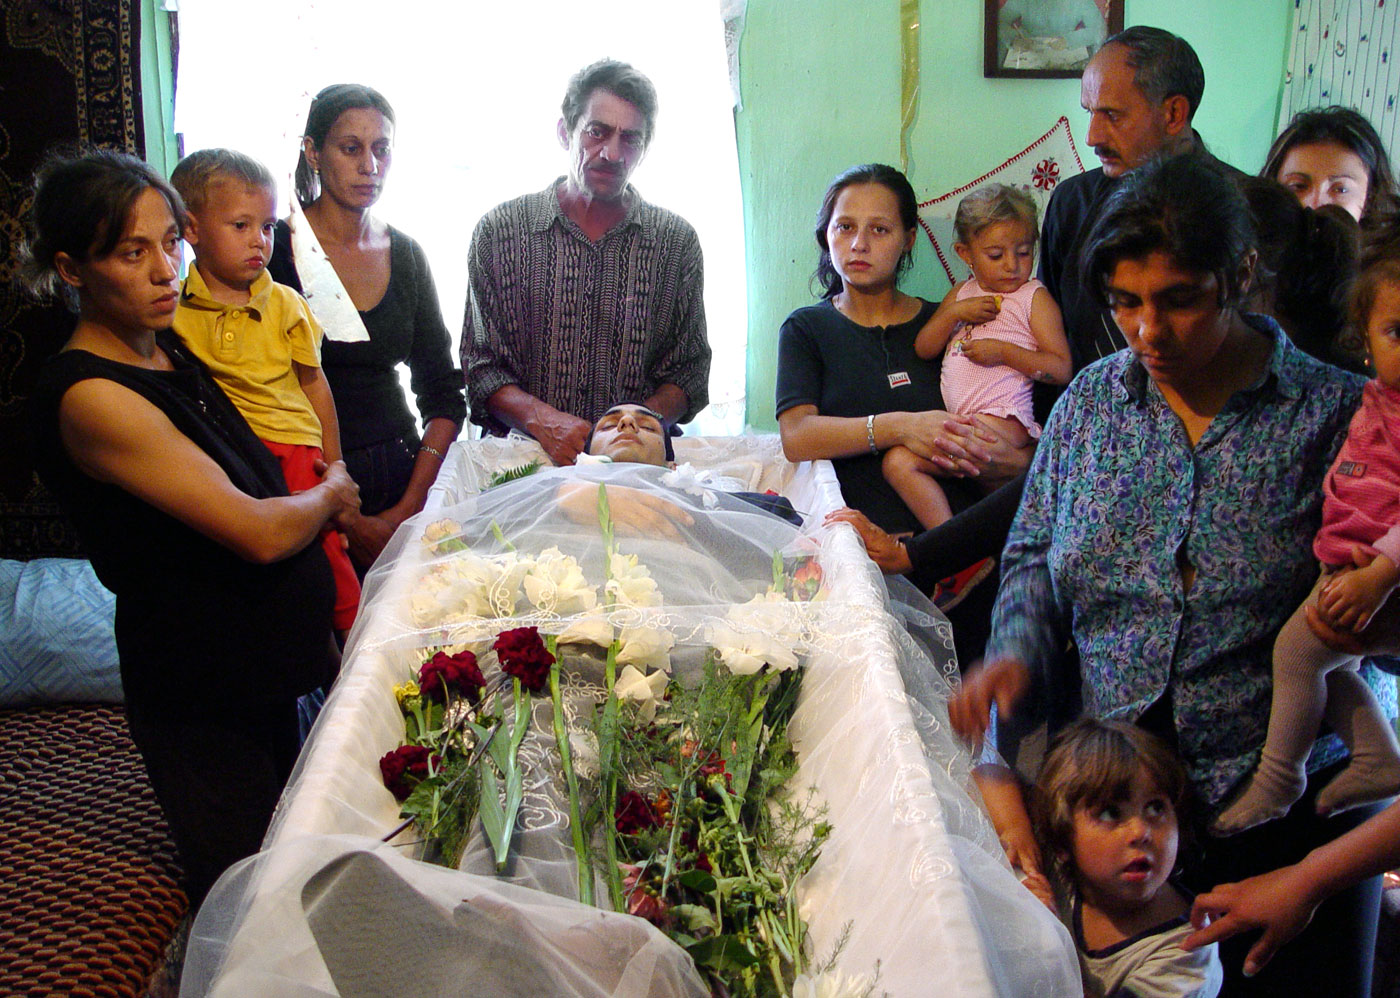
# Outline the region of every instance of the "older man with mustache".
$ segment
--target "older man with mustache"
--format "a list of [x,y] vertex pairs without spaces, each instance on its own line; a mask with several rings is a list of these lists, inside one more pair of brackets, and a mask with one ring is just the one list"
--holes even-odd
[[1082,75],[1081,104],[1090,117],[1087,138],[1103,166],[1064,181],[1053,194],[1044,219],[1039,277],[1061,307],[1071,347],[1074,371],[1127,346],[1108,311],[1095,301],[1079,269],[1079,252],[1083,241],[1120,178],[1156,157],[1193,152],[1213,160],[1227,173],[1239,175],[1239,171],[1212,158],[1190,124],[1204,91],[1204,70],[1195,52],[1184,39],[1158,28],[1137,25],[1108,38],[1091,60]]
[[684,422],[705,406],[711,353],[706,336],[701,249],[694,229],[681,217],[644,201],[628,181],[653,136],[657,99],[651,81],[627,64],[604,59],[581,70],[570,82],[556,131],[569,156],[569,172],[539,192],[508,201],[489,212],[476,227],[470,250],[470,287],[462,339],[462,357],[473,420],[495,435],[514,428],[535,437],[555,464],[571,464],[582,451],[593,422],[618,398],[638,398],[670,422]]

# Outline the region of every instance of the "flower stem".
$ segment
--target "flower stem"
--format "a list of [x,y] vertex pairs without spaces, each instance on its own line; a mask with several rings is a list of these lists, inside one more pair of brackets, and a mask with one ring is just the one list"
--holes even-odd
[[553,729],[567,788],[569,807],[569,819],[574,849],[580,902],[590,905],[594,904],[592,868],[580,815],[578,782],[572,762],[572,753],[564,718],[560,680],[561,663],[558,655],[556,635],[546,637],[546,648],[555,658],[550,670],[550,688],[553,710]]
[[604,837],[610,898],[616,911],[625,911],[617,847],[616,813],[617,797],[617,771],[620,759],[619,743],[618,701],[615,689],[616,675],[616,660],[620,643],[615,640],[609,644],[605,665],[605,681],[606,695],[603,730],[607,733],[607,745],[600,744],[600,755],[606,776],[604,783],[604,814],[606,833]]

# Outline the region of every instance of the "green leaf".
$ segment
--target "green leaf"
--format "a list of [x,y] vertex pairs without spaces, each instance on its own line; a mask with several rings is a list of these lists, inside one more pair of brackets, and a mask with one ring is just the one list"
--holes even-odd
[[488,750],[477,763],[481,782],[481,797],[479,811],[483,827],[490,842],[494,845],[502,840],[505,820],[501,805],[499,785],[493,758]]
[[695,944],[686,948],[697,964],[709,967],[722,975],[733,970],[740,970],[754,965],[759,961],[738,936],[726,934],[706,938]]
[[[488,811],[487,798],[493,796],[485,773],[492,768],[486,765],[482,770],[482,819],[492,846],[498,872],[503,871],[508,858],[516,820],[523,797],[523,774],[518,759],[518,751],[527,729],[529,717],[529,699],[521,688],[518,679],[513,679],[515,714],[508,738],[498,737],[492,740],[487,751],[496,768],[500,770],[504,782],[505,796],[504,804],[497,803]],[[495,784],[495,775],[492,771],[490,784]]]
[[706,894],[711,893],[716,889],[717,883],[713,875],[703,870],[697,869],[691,869],[680,874],[675,878],[676,882],[685,887]]
[[525,464],[514,468],[498,470],[489,478],[487,487],[490,488],[513,481],[520,480],[537,472],[541,466],[539,460],[533,460]]
[[681,904],[672,906],[671,912],[682,921],[688,930],[708,929],[712,931],[717,928],[714,916],[706,907],[700,905]]

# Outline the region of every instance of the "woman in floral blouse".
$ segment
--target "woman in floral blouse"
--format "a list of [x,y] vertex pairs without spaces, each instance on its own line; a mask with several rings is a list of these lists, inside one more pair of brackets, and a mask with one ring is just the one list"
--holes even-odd
[[[993,702],[1005,717],[1029,691],[1043,704],[1063,703],[1078,684],[1085,713],[1134,722],[1166,738],[1182,754],[1203,814],[1211,817],[1258,759],[1269,712],[1271,648],[1278,630],[1315,575],[1310,542],[1320,522],[1321,483],[1360,396],[1361,378],[1313,360],[1293,347],[1272,319],[1239,311],[1256,259],[1247,206],[1231,181],[1193,157],[1181,157],[1134,172],[1111,197],[1085,246],[1086,268],[1131,348],[1090,366],[1073,382],[1047,423],[1004,554],[1002,578],[985,665],[971,673],[949,712],[958,731],[980,740]],[[1301,947],[1247,982],[1240,970],[1247,943],[1221,949],[1230,994],[1367,994],[1380,891],[1374,880],[1320,910]],[[1189,884],[1203,888],[1283,865],[1351,828],[1371,810],[1324,820],[1312,813],[1311,793],[1288,817],[1227,840],[1209,840],[1185,866]],[[1318,739],[1310,764],[1310,785],[1325,785],[1345,751],[1331,735]],[[1064,651],[1071,641],[1079,653],[1077,675]]]

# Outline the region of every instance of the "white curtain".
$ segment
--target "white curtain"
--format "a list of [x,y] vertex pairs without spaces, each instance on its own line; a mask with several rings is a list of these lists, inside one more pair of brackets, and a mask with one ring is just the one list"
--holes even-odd
[[1393,162],[1400,156],[1400,108],[1396,108],[1400,84],[1400,4],[1378,0],[1296,0],[1289,65],[1284,87],[1279,124],[1280,130],[1298,110],[1336,104],[1353,107],[1369,119],[1378,132]]
[[566,81],[580,67],[605,56],[630,62],[653,79],[661,99],[655,138],[633,182],[648,200],[678,212],[696,227],[704,250],[709,339],[714,350],[710,392],[712,405],[696,421],[700,433],[725,434],[743,430],[747,312],[741,201],[724,22],[716,0],[522,0],[512,3],[424,0],[395,7],[358,0],[179,0],[180,43],[175,118],[186,152],[215,145],[237,148],[264,161],[280,179],[285,205],[310,97],[330,82],[358,82],[381,90],[395,108],[398,123],[393,164],[377,214],[420,241],[428,252],[448,328],[459,336],[467,283],[467,252],[471,231],[482,214],[505,199],[543,188],[567,167],[554,130]]

